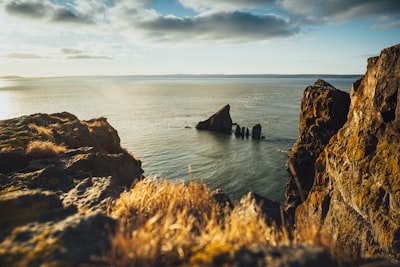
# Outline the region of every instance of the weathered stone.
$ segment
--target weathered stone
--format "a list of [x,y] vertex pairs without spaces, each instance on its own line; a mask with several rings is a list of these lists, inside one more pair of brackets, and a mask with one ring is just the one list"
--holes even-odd
[[[116,199],[123,190],[132,186],[134,181],[141,178],[143,173],[140,162],[120,146],[120,140],[115,129],[103,118],[80,122],[74,115],[64,112],[55,114],[36,114],[8,120],[0,121],[0,266],[76,266],[83,263],[97,264],[102,252],[109,247],[109,235],[112,227],[116,225],[115,221],[107,216],[107,204]],[[46,144],[42,150],[51,149],[51,153],[42,152],[33,156],[28,153],[28,147],[37,140],[36,146]],[[57,151],[57,146],[63,147]]]
[[317,80],[313,86],[309,86],[305,89],[301,103],[301,109],[299,121],[299,136],[289,155],[288,164],[288,178],[286,188],[286,204],[289,214],[292,214],[297,206],[304,201],[314,181],[315,167],[315,160],[327,144],[332,136],[342,127],[346,120],[349,108],[350,102],[349,94],[339,90],[323,80]]
[[230,105],[228,104],[221,109],[216,113],[212,115],[208,120],[202,121],[197,124],[196,129],[201,130],[206,130],[224,133],[227,134],[231,134],[232,132],[232,120],[229,113],[230,109]]
[[400,109],[398,92],[400,83],[400,44],[383,50],[379,57],[369,59],[366,73],[362,79],[354,83],[351,92],[351,104],[347,122],[330,141],[316,161],[317,166],[314,184],[305,202],[296,209],[296,224],[299,237],[306,239],[318,237],[335,255],[366,259],[384,258],[396,262],[400,262],[400,177],[400,135],[399,131]]
[[45,218],[46,214],[52,213],[56,210],[62,210],[63,206],[61,200],[53,193],[49,191],[33,190],[19,190],[6,193],[0,195],[0,238],[6,234],[16,226],[23,225],[31,222],[40,221]]
[[116,190],[112,184],[111,177],[107,178],[103,177],[94,177],[90,178],[88,177],[80,181],[74,188],[70,190],[66,193],[61,196],[64,206],[76,206],[80,212],[86,213],[87,212],[102,211],[100,212],[106,213],[107,205],[111,200],[116,198],[119,194],[119,190]]
[[86,263],[92,265],[97,263],[101,264],[101,253],[109,248],[108,236],[116,226],[116,222],[112,219],[103,214],[96,213],[92,214],[82,214],[78,213],[67,217],[63,220],[55,221],[50,221],[42,223],[35,222],[21,226],[15,227],[11,233],[0,244],[0,266],[78,266]]

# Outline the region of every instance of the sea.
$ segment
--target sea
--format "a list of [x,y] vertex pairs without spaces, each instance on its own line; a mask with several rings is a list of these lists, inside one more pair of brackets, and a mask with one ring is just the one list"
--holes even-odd
[[[330,83],[337,88],[349,92],[352,84],[362,75],[165,75],[163,76],[106,76],[38,78],[4,77],[0,78],[0,120],[37,113],[53,113],[66,111],[75,114],[79,119],[84,120],[101,117],[106,117],[111,125],[116,128],[121,139],[121,145],[141,160],[145,176],[165,178],[175,181],[189,181],[194,180],[205,183],[213,190],[219,188],[234,199],[239,199],[245,194],[251,191],[263,196],[283,203],[287,176],[286,172],[287,152],[297,140],[300,104],[304,89],[320,78]],[[236,138],[236,136],[196,130],[197,123],[208,118],[228,103],[233,122],[250,129],[256,124],[262,124],[262,134],[265,138],[261,140]]]

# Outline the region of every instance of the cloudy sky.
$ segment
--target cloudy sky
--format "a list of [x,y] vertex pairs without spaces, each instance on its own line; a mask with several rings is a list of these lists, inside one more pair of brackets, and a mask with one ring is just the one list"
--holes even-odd
[[0,0],[0,76],[12,75],[29,76],[92,75],[171,74],[243,74],[254,73],[291,74],[359,74],[365,72],[366,58],[376,55],[384,48],[400,42],[400,0],[394,0],[141,0]]

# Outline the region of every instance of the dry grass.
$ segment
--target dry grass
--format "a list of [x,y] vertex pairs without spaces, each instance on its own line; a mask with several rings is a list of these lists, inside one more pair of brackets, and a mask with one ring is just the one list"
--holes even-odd
[[53,134],[52,129],[47,128],[42,126],[39,126],[33,123],[30,123],[28,126],[29,129],[36,131],[36,133],[40,136],[46,137],[48,139],[52,141],[54,141],[54,137]]
[[274,245],[286,244],[290,242],[286,234],[274,228],[266,225],[262,213],[254,202],[248,198],[243,200],[232,209],[216,201],[206,185],[195,182],[187,184],[169,182],[171,181],[146,179],[139,182],[128,192],[122,194],[110,211],[110,215],[121,220],[119,228],[111,239],[112,247],[105,260],[112,266],[166,266],[179,264],[202,265],[212,263],[215,257],[223,255],[229,259],[240,247],[247,247],[258,243]]
[[65,146],[61,145],[54,144],[53,142],[48,141],[34,140],[36,141],[31,141],[27,146],[26,151],[26,155],[38,158],[42,158],[53,157],[65,152],[67,149]]

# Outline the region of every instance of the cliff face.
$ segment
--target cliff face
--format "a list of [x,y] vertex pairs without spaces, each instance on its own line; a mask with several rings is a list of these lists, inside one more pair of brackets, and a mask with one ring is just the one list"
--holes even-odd
[[41,264],[56,266],[73,266],[83,263],[96,263],[96,259],[91,257],[98,255],[109,246],[108,234],[117,223],[106,215],[107,204],[117,198],[124,188],[129,188],[135,180],[141,178],[143,172],[140,161],[120,147],[120,140],[115,129],[103,118],[86,121],[81,121],[73,115],[68,113],[36,114],[8,120],[0,121],[0,266],[37,266]]
[[330,139],[343,125],[346,121],[350,103],[350,98],[348,93],[338,90],[328,83],[322,80],[317,80],[313,86],[309,86],[305,89],[301,103],[301,109],[299,121],[299,134],[298,139],[290,153],[287,165],[288,167],[288,178],[286,188],[286,204],[289,214],[293,213],[296,207],[304,201],[314,181],[315,168],[314,163],[316,159],[328,143]]
[[350,94],[351,102],[347,123],[331,139],[328,144],[315,162],[316,171],[314,184],[305,202],[296,209],[296,226],[300,237],[305,240],[317,236],[322,243],[330,247],[333,252],[344,257],[348,256],[354,258],[374,258],[381,257],[398,261],[400,250],[400,171],[399,163],[400,149],[400,109],[398,92],[400,83],[400,44],[383,50],[379,57],[369,58],[366,76],[354,83]]

